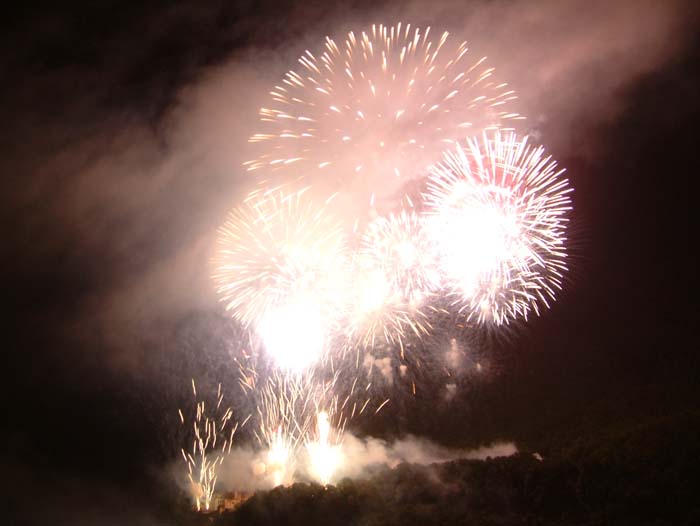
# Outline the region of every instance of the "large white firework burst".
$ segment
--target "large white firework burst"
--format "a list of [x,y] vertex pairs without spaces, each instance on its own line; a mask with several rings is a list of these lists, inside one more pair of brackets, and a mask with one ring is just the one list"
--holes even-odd
[[531,310],[538,314],[542,306],[548,307],[561,288],[563,275],[566,270],[566,237],[567,213],[571,209],[570,188],[567,180],[561,177],[562,172],[541,147],[531,147],[525,139],[511,133],[504,135],[497,133],[466,141],[466,145],[446,153],[443,160],[431,170],[426,197],[428,222],[437,247],[445,280],[460,310],[477,321],[500,324],[519,317],[527,318]]
[[277,359],[279,365],[289,369],[300,369],[309,365],[321,354],[338,312],[338,304],[346,295],[347,261],[342,225],[329,215],[327,203],[320,205],[313,203],[304,190],[293,192],[278,188],[267,192],[258,192],[250,196],[242,206],[233,210],[225,224],[220,228],[214,264],[213,278],[226,309],[245,326],[253,329],[260,336],[267,351]]
[[373,25],[367,32],[349,33],[344,42],[337,43],[327,36],[324,48],[318,56],[307,50],[299,59],[299,68],[288,72],[282,82],[272,90],[270,103],[260,110],[261,130],[250,138],[256,157],[244,163],[249,171],[257,171],[264,179],[312,177],[334,191],[341,189],[363,207],[375,206],[377,201],[394,200],[407,179],[424,176],[429,165],[438,159],[445,146],[466,134],[477,134],[486,129],[508,129],[512,122],[522,117],[507,107],[515,96],[505,83],[496,80],[484,57],[473,57],[466,43],[449,37],[447,32],[435,35],[429,28],[422,29],[399,23],[395,26]]

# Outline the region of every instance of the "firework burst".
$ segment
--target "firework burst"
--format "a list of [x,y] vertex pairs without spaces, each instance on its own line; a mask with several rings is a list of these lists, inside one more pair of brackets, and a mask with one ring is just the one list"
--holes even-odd
[[426,300],[439,286],[439,275],[431,241],[423,228],[421,217],[414,212],[404,210],[397,214],[379,217],[370,223],[363,236],[353,265],[354,286],[348,308],[345,334],[350,344],[372,349],[378,342],[398,346],[403,350],[405,336],[420,337],[429,331]]
[[501,135],[498,131],[490,139],[486,134],[480,139],[468,140],[465,146],[445,154],[444,160],[433,168],[429,181],[426,198],[428,223],[437,247],[445,280],[461,311],[480,322],[500,324],[519,317],[526,318],[531,311],[539,313],[541,306],[548,307],[560,288],[566,265],[565,236],[568,212],[571,208],[569,181],[560,177],[562,172],[541,147],[533,148],[514,134]]
[[336,306],[346,294],[347,262],[342,226],[327,212],[327,203],[321,206],[314,204],[304,191],[291,192],[279,189],[252,194],[243,205],[233,211],[219,233],[217,253],[215,257],[213,278],[227,310],[246,327],[252,328],[261,338],[267,352],[275,357],[281,367],[298,370],[310,365],[321,353],[338,311]]
[[399,346],[403,355],[405,340],[410,337],[419,337],[430,332],[430,324],[425,312],[416,306],[404,301],[399,292],[392,288],[383,272],[360,261],[355,268],[355,286],[346,314],[343,338],[345,342],[342,349],[372,349],[378,345]]
[[318,56],[307,50],[299,59],[299,69],[288,72],[282,82],[272,90],[270,103],[260,110],[261,131],[248,139],[258,157],[245,163],[248,170],[260,172],[265,179],[280,177],[284,180],[297,178],[300,174],[323,182],[332,192],[341,189],[364,205],[373,207],[396,192],[408,179],[423,176],[445,146],[466,133],[477,133],[486,129],[504,129],[521,116],[506,108],[516,95],[506,84],[494,79],[494,69],[485,62],[485,58],[474,58],[468,51],[467,43],[453,40],[446,32],[434,36],[429,28],[423,29],[399,23],[395,26],[374,25],[366,32],[348,34],[344,42],[337,43],[327,36],[325,46]]
[[399,213],[378,218],[370,223],[363,237],[359,257],[365,266],[381,273],[393,295],[399,296],[403,302],[413,306],[420,306],[429,295],[440,288],[439,274],[432,240],[424,227],[421,216],[412,211],[403,210]]

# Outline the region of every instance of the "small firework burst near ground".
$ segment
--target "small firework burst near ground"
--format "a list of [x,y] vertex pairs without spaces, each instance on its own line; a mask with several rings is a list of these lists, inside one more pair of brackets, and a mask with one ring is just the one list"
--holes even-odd
[[[337,373],[325,381],[308,370],[303,374],[282,374],[275,372],[268,376],[256,392],[258,425],[255,434],[264,454],[260,471],[272,486],[293,482],[295,471],[300,467],[300,453],[306,447],[311,467],[312,475],[320,477],[314,464],[318,462],[318,455],[325,455],[342,437],[347,419],[344,410],[352,393],[341,403],[336,392]],[[336,454],[333,458],[339,461]]]
[[525,138],[519,138],[514,134],[495,134],[471,140],[444,155],[444,160],[432,169],[426,196],[427,219],[438,250],[445,281],[458,309],[477,321],[501,324],[547,307],[561,288],[566,265],[566,229],[568,213],[571,209],[570,186],[542,147],[531,147]]
[[342,458],[336,436],[334,440],[333,432],[328,413],[324,411],[319,411],[316,416],[316,426],[315,433],[312,439],[307,441],[306,446],[310,467],[311,475],[315,477],[319,482],[325,485],[329,483],[334,473],[341,463]]
[[342,43],[326,37],[325,48],[317,55],[308,50],[298,59],[299,67],[287,73],[283,81],[271,91],[269,104],[260,110],[260,131],[248,139],[257,157],[244,163],[248,170],[258,173],[264,180],[285,181],[302,177],[324,184],[332,191],[341,190],[354,196],[363,211],[392,194],[408,179],[422,176],[444,148],[458,138],[488,129],[508,129],[520,116],[508,108],[515,95],[507,84],[494,79],[494,69],[486,63],[485,57],[473,57],[466,42],[455,41],[448,33],[436,34],[429,29],[399,23],[395,26],[374,25],[365,32],[350,32]]

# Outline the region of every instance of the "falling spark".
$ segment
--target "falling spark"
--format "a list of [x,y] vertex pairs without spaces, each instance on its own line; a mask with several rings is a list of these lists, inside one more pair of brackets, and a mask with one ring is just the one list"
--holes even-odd
[[375,411],[375,415],[379,413],[382,408],[387,404],[389,403],[390,399],[386,399]]

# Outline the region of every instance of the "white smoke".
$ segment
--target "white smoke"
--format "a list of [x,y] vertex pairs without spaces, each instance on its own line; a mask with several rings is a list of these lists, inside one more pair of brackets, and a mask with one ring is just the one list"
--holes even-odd
[[375,368],[379,372],[386,382],[388,384],[393,384],[393,374],[392,361],[390,357],[378,358],[374,358],[371,354],[367,353],[364,358],[363,363],[364,368],[367,370],[367,375],[370,376]]
[[[419,437],[410,436],[391,442],[371,437],[358,438],[347,432],[340,448],[340,463],[331,480],[336,482],[346,477],[355,479],[369,476],[372,469],[383,468],[392,469],[402,463],[426,465],[460,459],[483,460],[490,457],[494,458],[511,456],[519,452],[513,442],[500,441],[474,449],[451,449]],[[264,453],[244,447],[232,450],[218,470],[218,490],[250,492],[273,487],[271,481],[264,473]]]
[[218,482],[220,487],[230,491],[252,492],[261,489],[269,489],[271,486],[270,478],[265,476],[265,470],[264,453],[245,447],[232,449],[219,469],[219,475]]
[[389,468],[393,468],[402,463],[408,463],[424,465],[462,459],[482,460],[488,458],[504,457],[514,455],[518,450],[513,442],[497,442],[474,449],[450,449],[420,437],[410,436],[391,442],[371,437],[359,438],[347,433],[344,438],[342,449],[343,462],[335,475],[333,480],[338,480],[344,477],[360,478],[366,475],[369,468],[385,466]]

